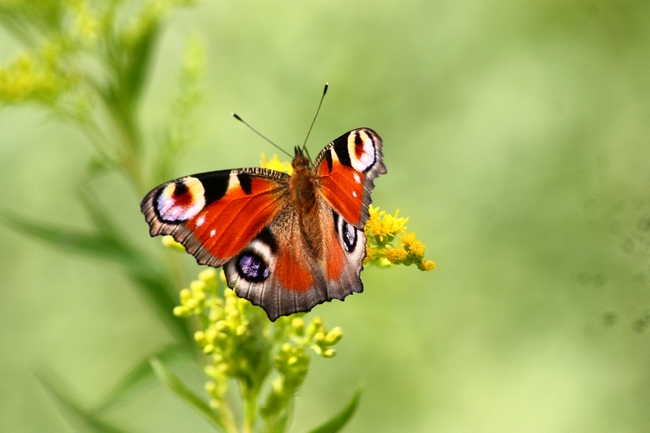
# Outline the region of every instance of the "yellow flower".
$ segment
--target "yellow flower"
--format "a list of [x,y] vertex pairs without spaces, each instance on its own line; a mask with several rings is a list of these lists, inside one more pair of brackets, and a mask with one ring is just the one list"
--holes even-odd
[[417,240],[413,242],[409,246],[408,250],[409,254],[415,258],[415,259],[420,261],[424,258],[425,245],[421,242]]
[[262,158],[260,162],[261,167],[271,169],[278,171],[288,173],[286,174],[292,175],[293,171],[293,167],[292,167],[290,162],[284,161],[280,161],[277,155],[275,153],[270,161],[264,153],[261,153]]
[[436,268],[436,263],[430,260],[426,260],[419,266],[418,266],[420,269],[427,272],[432,270]]
[[366,235],[373,236],[382,244],[386,239],[389,243],[399,233],[406,229],[405,225],[409,218],[399,218],[399,208],[396,212],[394,216],[383,211],[379,211],[379,207],[375,207],[371,205],[369,207],[369,218],[364,228]]
[[164,246],[179,252],[185,252],[185,249],[183,245],[175,241],[173,237],[168,235],[161,237],[161,241]]
[[385,254],[386,259],[392,263],[396,263],[404,261],[407,257],[408,255],[407,251],[401,248],[395,248],[393,249],[388,249]]
[[[369,205],[369,218],[363,229],[367,236],[366,255],[363,264],[372,263],[384,267],[399,264],[409,266],[415,264],[421,271],[432,271],[436,266],[432,260],[424,260],[426,245],[417,239],[414,232],[405,233],[407,218],[399,217],[399,209],[392,216],[376,207]],[[403,248],[395,246],[400,244]]]

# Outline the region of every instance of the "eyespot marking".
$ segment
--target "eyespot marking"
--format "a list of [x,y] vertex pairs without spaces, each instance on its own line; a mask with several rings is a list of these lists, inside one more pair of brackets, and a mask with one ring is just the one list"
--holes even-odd
[[376,158],[375,151],[375,146],[371,136],[363,130],[358,130],[348,136],[347,150],[350,160],[351,166],[355,169],[361,172],[364,172],[371,168],[375,163]]
[[174,223],[189,220],[198,214],[204,207],[206,202],[205,197],[205,190],[200,180],[194,177],[189,176],[169,183],[162,187],[154,200],[154,208],[159,218],[165,222]]
[[238,257],[235,264],[237,272],[241,278],[247,281],[255,283],[261,282],[267,279],[270,274],[270,269],[261,256],[251,251],[246,251]]

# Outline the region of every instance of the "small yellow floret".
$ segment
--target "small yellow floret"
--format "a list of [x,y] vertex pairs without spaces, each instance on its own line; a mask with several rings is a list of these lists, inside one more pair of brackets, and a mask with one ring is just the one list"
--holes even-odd
[[412,243],[411,243],[409,247],[409,251],[410,255],[414,257],[417,260],[422,260],[424,256],[425,249],[425,245],[421,242],[417,240]]
[[185,249],[183,245],[175,241],[173,237],[168,235],[162,237],[161,241],[164,246],[180,252],[185,252]]
[[422,264],[420,269],[421,269],[428,272],[436,268],[436,263],[430,260],[425,260]]
[[277,155],[275,153],[270,161],[264,153],[261,153],[262,158],[260,162],[261,167],[271,169],[282,172],[292,175],[293,171],[293,167],[292,167],[290,162],[284,161],[280,161]]
[[385,257],[389,262],[394,263],[400,262],[406,260],[406,259],[408,255],[407,251],[402,248],[393,248],[395,249],[390,249],[386,250],[385,255]]

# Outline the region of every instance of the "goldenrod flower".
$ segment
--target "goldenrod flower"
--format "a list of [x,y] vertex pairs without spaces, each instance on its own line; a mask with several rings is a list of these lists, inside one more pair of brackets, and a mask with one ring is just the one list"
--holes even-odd
[[290,162],[286,161],[280,161],[277,155],[275,153],[270,161],[264,153],[263,153],[261,153],[262,158],[260,162],[261,167],[271,169],[278,171],[288,173],[286,174],[292,175],[293,171],[293,167],[292,167]]
[[[405,233],[407,218],[399,217],[399,209],[392,215],[388,214],[377,207],[369,205],[369,218],[364,228],[367,237],[366,256],[364,263],[373,263],[384,267],[400,264],[408,266],[414,264],[422,271],[431,271],[436,267],[434,261],[424,260],[425,246],[421,241],[417,240],[414,232]],[[395,246],[400,244],[403,248]]]
[[185,247],[181,244],[175,241],[173,237],[168,235],[166,235],[161,237],[161,242],[164,246],[179,252],[186,252]]
[[272,426],[285,411],[306,377],[310,361],[309,350],[325,358],[332,357],[337,353],[332,347],[342,339],[344,333],[339,326],[329,330],[324,326],[322,317],[315,317],[307,326],[302,318],[302,314],[279,318],[276,322],[270,322],[262,310],[253,306],[248,300],[237,297],[234,291],[226,287],[223,271],[218,275],[216,269],[210,268],[201,272],[198,279],[180,292],[181,305],[174,308],[174,315],[184,317],[196,315],[203,328],[194,334],[194,340],[210,360],[205,372],[209,379],[204,386],[212,407],[226,413],[231,410],[226,399],[230,379],[238,380],[243,398],[250,398],[261,390],[273,367],[276,374],[265,401],[259,408],[259,414]]

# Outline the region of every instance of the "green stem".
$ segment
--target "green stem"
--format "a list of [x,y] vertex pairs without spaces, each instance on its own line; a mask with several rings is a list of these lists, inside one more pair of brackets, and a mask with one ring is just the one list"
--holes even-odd
[[239,433],[239,431],[233,417],[232,412],[228,406],[225,406],[221,412],[224,423],[225,428],[228,433]]
[[256,418],[257,410],[257,392],[247,392],[245,397],[244,406],[244,420],[243,433],[252,433],[253,431]]

